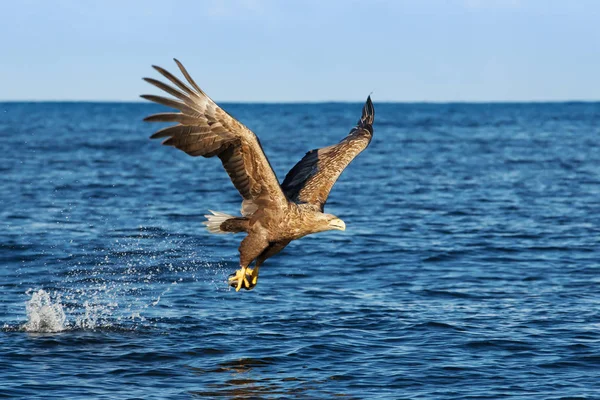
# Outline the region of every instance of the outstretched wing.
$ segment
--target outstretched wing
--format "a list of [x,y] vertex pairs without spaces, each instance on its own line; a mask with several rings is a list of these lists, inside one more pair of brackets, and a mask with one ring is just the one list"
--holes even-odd
[[282,185],[282,189],[289,199],[298,203],[307,203],[315,205],[322,211],[330,191],[340,175],[353,159],[368,146],[373,135],[374,108],[369,95],[362,111],[362,116],[358,123],[342,141],[335,145],[309,151],[288,173]]
[[176,87],[151,78],[144,78],[144,80],[171,95],[176,99],[150,95],[141,95],[146,99],[181,111],[157,114],[147,117],[144,121],[159,122],[173,122],[178,124],[160,130],[153,134],[151,138],[168,138],[162,144],[176,147],[190,155],[208,157],[218,156],[236,188],[244,199],[242,206],[242,215],[249,215],[260,207],[281,206],[287,202],[276,176],[255,134],[250,130],[222,109],[205,94],[194,81],[180,62],[174,59],[191,88],[169,72],[157,66],[152,66]]

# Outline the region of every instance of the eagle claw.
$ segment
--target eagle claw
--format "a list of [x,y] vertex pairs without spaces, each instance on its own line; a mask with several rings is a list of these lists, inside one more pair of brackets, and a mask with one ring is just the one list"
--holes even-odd
[[234,288],[238,291],[242,288],[249,290],[253,289],[256,285],[256,279],[253,279],[253,270],[249,268],[241,268],[234,273],[229,275],[228,280],[229,285]]

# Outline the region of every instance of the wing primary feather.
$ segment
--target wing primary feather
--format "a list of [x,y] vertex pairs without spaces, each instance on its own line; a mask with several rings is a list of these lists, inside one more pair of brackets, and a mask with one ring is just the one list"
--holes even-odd
[[196,110],[181,102],[177,101],[167,98],[159,96],[153,95],[141,95],[140,97],[153,102],[164,105],[171,108],[177,109],[190,115],[190,116],[194,116],[198,114]]
[[197,118],[192,117],[181,113],[161,113],[157,114],[151,115],[143,119],[147,122],[178,122],[185,125],[192,125],[197,123]]
[[143,78],[143,80],[170,94],[175,97],[187,103],[188,102],[190,101],[189,97],[185,94],[173,88],[162,82],[152,78]]
[[186,79],[192,86],[192,87],[200,93],[206,96],[206,95],[202,90],[195,82],[191,76],[187,71],[181,62],[174,58],[175,63],[177,64],[180,70]]
[[153,65],[152,67],[160,73],[170,81],[182,90],[190,95],[197,97],[198,97],[198,94],[196,93],[176,77],[169,72],[162,68],[158,66]]
[[362,111],[362,115],[357,125],[362,128],[370,130],[371,135],[373,132],[372,125],[374,121],[375,111],[374,113],[374,108],[373,104],[369,95],[365,104]]

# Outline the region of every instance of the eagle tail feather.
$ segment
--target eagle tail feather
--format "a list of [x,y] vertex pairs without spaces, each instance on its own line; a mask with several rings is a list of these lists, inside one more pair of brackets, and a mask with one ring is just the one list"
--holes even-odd
[[202,223],[207,226],[208,231],[215,234],[235,233],[242,232],[247,232],[248,226],[248,218],[236,217],[231,215],[216,211],[209,210],[212,215],[204,215],[208,219]]

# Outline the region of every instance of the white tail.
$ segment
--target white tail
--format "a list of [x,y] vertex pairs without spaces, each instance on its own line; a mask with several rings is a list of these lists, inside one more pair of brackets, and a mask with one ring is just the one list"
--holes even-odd
[[211,233],[218,234],[233,233],[231,232],[223,231],[220,227],[222,223],[229,219],[234,218],[234,216],[219,212],[210,210],[208,211],[213,214],[204,216],[208,219],[202,223],[207,226],[207,228]]

